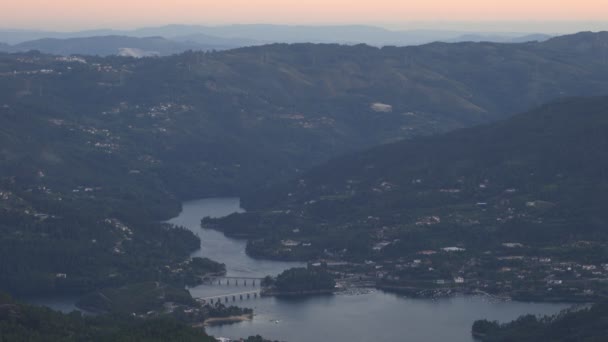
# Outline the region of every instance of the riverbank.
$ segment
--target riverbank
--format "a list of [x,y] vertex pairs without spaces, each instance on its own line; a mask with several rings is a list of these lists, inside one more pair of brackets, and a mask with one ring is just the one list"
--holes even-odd
[[448,287],[442,287],[430,289],[428,288],[422,288],[403,286],[398,286],[378,285],[373,287],[378,290],[384,291],[388,293],[393,293],[406,296],[410,298],[421,299],[430,299],[447,298],[461,296],[480,296],[489,298],[494,300],[507,302],[515,299],[509,295],[503,294],[493,294],[476,289],[472,289]]
[[299,291],[286,291],[268,290],[262,292],[262,295],[268,297],[268,296],[281,297],[302,297],[307,296],[326,295],[330,295],[334,294],[337,290],[321,290]]
[[237,323],[241,322],[250,321],[253,319],[253,313],[248,314],[238,315],[233,316],[221,317],[215,317],[206,319],[202,324],[203,327],[220,325]]
[[428,299],[447,298],[457,296],[481,296],[493,299],[499,301],[512,301],[534,303],[559,303],[580,304],[591,303],[602,299],[577,296],[548,296],[545,292],[533,293],[511,292],[492,293],[475,288],[457,287],[438,287],[432,288],[390,285],[382,285],[378,284],[372,288],[388,292],[403,295],[411,298],[424,299]]

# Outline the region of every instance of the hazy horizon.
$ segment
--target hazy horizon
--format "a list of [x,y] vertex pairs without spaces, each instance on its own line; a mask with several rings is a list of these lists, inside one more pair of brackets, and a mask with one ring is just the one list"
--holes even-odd
[[430,0],[424,3],[408,1],[378,0],[371,4],[341,0],[324,1],[260,0],[255,2],[239,0],[212,1],[178,0],[169,1],[165,0],[150,1],[136,0],[127,2],[112,0],[91,3],[71,0],[58,0],[51,3],[38,0],[24,0],[19,2],[7,3],[0,6],[1,29],[72,31],[102,29],[114,29],[121,30],[175,24],[217,26],[236,24],[264,24],[316,26],[323,25],[372,25],[394,30],[410,30],[423,29],[468,31],[565,33],[587,30],[608,30],[608,13],[604,0],[563,1],[558,5],[548,0],[527,1],[519,0],[487,2],[478,0],[463,0],[457,3],[440,0]]
[[66,28],[44,27],[21,27],[0,25],[0,31],[30,31],[66,33],[93,31],[104,31],[108,30],[119,31],[131,31],[149,28],[177,26],[187,26],[218,27],[256,25],[305,27],[337,27],[362,26],[375,27],[391,31],[449,31],[467,33],[506,33],[519,34],[534,33],[558,35],[563,34],[569,34],[584,31],[608,31],[608,22],[593,21],[589,22],[565,22],[560,21],[548,22],[533,22],[511,21],[489,22],[430,22],[388,23],[321,23],[317,24],[311,23],[307,24],[254,22],[214,24],[204,23],[185,23],[177,22],[132,26],[99,26]]

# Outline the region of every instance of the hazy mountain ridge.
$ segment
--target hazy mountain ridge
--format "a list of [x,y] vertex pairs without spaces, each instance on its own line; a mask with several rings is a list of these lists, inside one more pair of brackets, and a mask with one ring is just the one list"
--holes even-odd
[[199,43],[233,47],[265,44],[272,43],[327,43],[358,44],[363,43],[375,46],[394,45],[398,46],[417,45],[438,41],[454,42],[467,41],[521,42],[532,40],[546,40],[546,35],[531,35],[523,33],[494,33],[436,30],[410,30],[406,31],[390,30],[378,27],[361,25],[323,26],[269,25],[261,24],[243,25],[208,26],[198,25],[170,25],[158,27],[151,27],[132,30],[91,30],[76,32],[54,32],[19,30],[0,30],[0,42],[15,44],[46,38],[64,39],[92,37],[97,36],[127,36],[141,38],[155,36],[163,37],[170,40],[183,41],[193,40]]
[[[60,39],[54,38],[48,38],[25,42],[10,46],[8,45],[0,46],[0,51],[15,52],[39,51],[45,53],[67,56],[74,55],[95,55],[99,56],[122,55],[135,57],[158,56],[164,56],[181,53],[190,50],[196,50],[203,51],[233,48],[240,45],[230,45],[221,39],[206,43],[204,42],[197,43],[190,41],[176,41],[170,40],[160,37],[146,37],[142,38],[123,36],[95,36],[97,37],[73,38]],[[127,52],[136,52],[134,55]]]
[[487,34],[466,34],[456,37],[458,38],[443,40],[446,42],[451,42],[453,43],[469,41],[470,42],[485,42],[508,43],[520,43],[531,42],[535,41],[542,42],[547,40],[553,37],[552,35],[542,34],[529,34],[515,37],[511,36],[507,36]]

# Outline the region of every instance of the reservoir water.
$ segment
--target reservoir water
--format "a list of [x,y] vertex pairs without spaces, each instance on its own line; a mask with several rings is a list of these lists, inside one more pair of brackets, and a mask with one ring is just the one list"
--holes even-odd
[[[434,341],[473,342],[470,332],[471,326],[475,320],[484,318],[504,322],[514,319],[523,314],[553,314],[567,307],[563,304],[508,302],[498,301],[485,297],[464,296],[434,300],[430,299],[412,299],[378,291],[372,291],[358,294],[309,297],[297,299],[261,298],[238,302],[241,306],[254,308],[255,316],[251,321],[207,328],[208,333],[217,337],[239,338],[259,334],[269,339],[296,342],[323,341]],[[238,198],[216,198],[186,202],[180,215],[168,222],[189,228],[201,238],[201,249],[192,256],[204,256],[226,264],[228,276],[259,277],[277,274],[288,268],[302,265],[298,263],[264,261],[251,258],[245,254],[245,241],[227,238],[220,232],[200,228],[200,221],[204,216],[219,217],[242,211]],[[189,290],[197,298],[232,293],[235,289],[226,286],[200,285]]]

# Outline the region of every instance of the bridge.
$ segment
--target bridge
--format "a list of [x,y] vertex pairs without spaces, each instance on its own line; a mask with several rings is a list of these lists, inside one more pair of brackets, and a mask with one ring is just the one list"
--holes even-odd
[[208,277],[203,279],[203,284],[216,285],[225,285],[229,286],[231,285],[238,286],[242,285],[243,286],[250,286],[255,287],[256,285],[260,285],[263,278],[253,277],[240,277],[224,276],[219,277]]
[[236,293],[225,294],[200,298],[196,298],[197,301],[202,304],[206,304],[223,303],[221,302],[228,303],[230,300],[234,303],[237,299],[241,301],[243,300],[261,297],[261,290],[255,290],[253,291],[248,291]]

